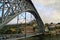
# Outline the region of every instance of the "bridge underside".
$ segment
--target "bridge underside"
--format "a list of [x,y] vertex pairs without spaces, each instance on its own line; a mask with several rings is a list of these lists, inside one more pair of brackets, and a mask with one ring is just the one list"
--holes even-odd
[[[2,17],[0,17],[0,28],[1,30],[4,26],[5,25],[9,22],[14,18],[20,14],[24,12],[31,12],[29,13],[33,14],[34,18],[35,17],[38,24],[39,29],[40,33],[43,33],[44,30],[43,27],[44,26],[42,21],[38,13],[33,4],[31,0],[11,0],[13,1],[5,0],[0,0],[1,5],[2,4],[0,8],[0,9],[2,12]],[[5,9],[7,9],[6,13],[5,11],[4,13]]]

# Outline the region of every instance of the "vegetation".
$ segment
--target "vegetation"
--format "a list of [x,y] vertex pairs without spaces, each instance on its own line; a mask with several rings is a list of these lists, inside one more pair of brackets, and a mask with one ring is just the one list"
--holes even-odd
[[[0,29],[0,34],[16,34],[18,30],[18,33],[22,33],[21,29],[20,28],[20,27],[24,27],[25,26],[25,22],[24,24],[20,24],[16,25],[18,24],[12,25],[6,25],[1,31]],[[26,26],[31,26],[32,28],[33,24],[36,24],[36,21],[34,20],[32,21],[31,22],[26,24]],[[34,31],[36,27],[33,27],[33,29]]]

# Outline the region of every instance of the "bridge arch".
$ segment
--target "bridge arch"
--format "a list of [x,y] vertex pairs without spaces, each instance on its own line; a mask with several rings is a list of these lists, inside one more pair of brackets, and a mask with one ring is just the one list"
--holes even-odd
[[[15,1],[15,0],[13,0],[12,2],[9,2],[8,0],[6,5],[9,4],[8,6],[10,7],[7,7],[9,9],[6,11],[6,14],[2,13],[3,15],[2,15],[2,23],[0,24],[0,29],[2,29],[4,25],[11,21],[12,19],[15,18],[16,16],[24,12],[30,12],[36,18],[36,21],[37,21],[39,28],[40,33],[43,33],[44,30],[43,30],[44,27],[43,26],[45,25],[43,23],[36,9],[35,8],[31,0],[21,0],[21,1],[17,0]],[[3,2],[3,5],[4,5],[5,2],[6,2],[6,1]],[[14,11],[12,13],[10,11]],[[11,16],[9,16],[10,14]],[[1,11],[4,12],[4,11]],[[4,10],[4,8],[3,9]],[[7,15],[5,16],[5,15]],[[1,1],[2,2],[2,1]],[[10,5],[10,6],[9,6]],[[4,6],[3,6],[4,7]],[[11,15],[12,14],[12,15]],[[8,19],[9,18],[9,19]],[[7,21],[6,21],[7,20]]]
[[[28,12],[33,15],[36,20],[36,21],[38,25],[39,31],[40,33],[44,33],[44,25],[42,19],[40,18],[40,15],[38,14],[39,13],[30,9],[30,10],[25,10],[24,12]],[[22,13],[23,13],[23,12]]]

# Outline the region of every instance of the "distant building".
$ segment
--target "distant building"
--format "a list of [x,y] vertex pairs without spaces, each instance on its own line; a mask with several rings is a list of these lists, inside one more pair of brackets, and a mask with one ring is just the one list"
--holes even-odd
[[59,34],[60,34],[60,23],[59,23],[57,24],[56,24],[55,28],[56,26],[56,33]]
[[55,30],[55,24],[50,24],[48,27],[49,30]]

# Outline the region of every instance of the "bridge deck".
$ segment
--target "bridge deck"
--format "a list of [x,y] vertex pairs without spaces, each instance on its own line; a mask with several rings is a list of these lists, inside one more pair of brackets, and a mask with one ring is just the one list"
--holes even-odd
[[4,40],[2,39],[6,40],[4,39],[9,40],[13,40],[22,39],[26,37],[26,38],[29,37],[30,37],[42,34],[43,33],[33,33],[29,34],[26,34],[26,36],[21,34],[17,34],[9,35],[2,35],[4,36],[0,35],[0,40]]

